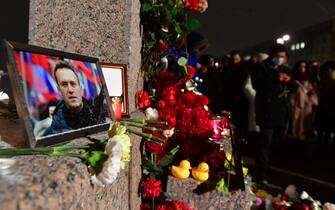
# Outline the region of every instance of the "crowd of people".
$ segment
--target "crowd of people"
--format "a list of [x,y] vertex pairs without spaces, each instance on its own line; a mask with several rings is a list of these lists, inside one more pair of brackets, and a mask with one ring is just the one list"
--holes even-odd
[[334,136],[335,128],[335,60],[327,61],[320,66],[317,60],[299,60],[291,69],[288,64],[288,53],[284,45],[275,44],[270,49],[268,54],[258,54],[245,61],[239,51],[231,51],[229,55],[215,61],[215,57],[208,55],[203,55],[198,58],[199,75],[203,80],[200,89],[210,100],[209,106],[214,113],[220,113],[224,110],[232,111],[237,137],[241,139],[246,139],[257,136],[256,178],[261,181],[266,179],[269,166],[269,159],[272,142],[281,140],[284,136],[296,141],[306,142],[317,137],[318,143],[322,145],[335,144]]

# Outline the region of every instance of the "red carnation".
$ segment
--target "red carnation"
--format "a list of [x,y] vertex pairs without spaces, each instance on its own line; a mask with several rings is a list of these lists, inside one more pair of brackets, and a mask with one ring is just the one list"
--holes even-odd
[[288,207],[285,205],[280,205],[279,210],[287,210]]
[[288,195],[284,193],[283,193],[280,198],[280,200],[284,201],[288,201]]
[[166,138],[163,134],[159,132],[155,132],[148,130],[143,129],[143,132],[146,133],[150,134],[163,140],[164,140],[161,144],[151,141],[146,141],[144,145],[145,147],[146,152],[151,153],[159,154],[162,153],[167,143]]
[[193,138],[207,138],[212,133],[211,129],[207,111],[206,111],[202,108],[198,107],[200,108],[190,109],[192,108],[186,108],[182,110],[178,110],[178,123],[177,128],[178,126],[179,132],[178,133],[184,137]]
[[211,133],[211,129],[207,111],[200,107],[192,110],[192,125],[193,125],[191,130],[190,132],[195,134],[196,135],[204,136],[209,134]]
[[[155,142],[150,141],[146,141],[145,144],[145,148],[147,152],[152,153],[158,154],[161,153],[166,145],[167,142],[165,141],[161,144],[159,144]],[[153,132],[152,135],[162,139],[165,140],[165,136],[162,134],[158,132]]]
[[187,136],[188,130],[188,126],[190,125],[191,121],[191,115],[192,109],[187,107],[183,105],[184,106],[178,106],[176,110],[177,110],[178,116],[178,120],[177,125],[179,130],[178,134],[179,132],[180,135]]
[[169,48],[169,44],[168,43],[163,41],[159,41],[156,46],[157,50],[161,52],[164,51],[165,51]]
[[180,105],[184,105],[188,107],[192,107],[193,103],[196,98],[196,94],[194,92],[188,91],[183,94],[182,94],[178,100],[177,104]]
[[156,77],[156,82],[155,86],[160,90],[165,87],[173,86],[178,82],[178,78],[177,78],[176,74],[170,71],[160,71]]
[[186,65],[188,73],[187,78],[188,80],[192,78],[194,75],[196,71],[194,67],[190,65]]
[[163,203],[163,204],[156,205],[154,209],[155,210],[170,210],[170,208]]
[[194,101],[194,107],[205,107],[203,106],[208,105],[209,101],[207,97],[208,96],[202,95],[197,95]]
[[141,203],[140,208],[140,210],[151,210],[152,209],[150,204],[146,203]]
[[172,86],[165,88],[162,90],[162,98],[166,103],[168,106],[173,107],[175,106],[176,102],[176,88]]
[[192,210],[192,208],[191,208],[185,203],[181,201],[166,201],[164,204],[168,207],[170,207],[166,209],[181,210]]
[[150,101],[149,95],[146,91],[140,90],[137,93],[137,104],[139,108],[140,109],[144,109],[150,106],[151,99]]
[[181,37],[178,41],[178,45],[181,47],[183,47],[184,46],[186,42],[186,38],[185,37]]
[[199,0],[185,0],[185,5],[189,10],[194,11],[198,11],[199,7]]
[[164,109],[167,105],[165,101],[161,100],[160,99],[157,103],[157,107],[159,111],[160,110]]
[[154,198],[158,196],[162,192],[161,187],[161,181],[153,179],[154,178],[147,178],[146,180],[142,181],[141,186],[144,198]]
[[280,204],[278,200],[274,200],[272,204],[272,205],[274,209],[278,209],[280,206]]
[[179,89],[180,87],[180,89],[185,87],[185,83],[193,77],[195,73],[195,71],[194,67],[190,65],[186,65],[187,69],[187,75],[181,79],[180,79],[176,85]]
[[163,108],[165,109],[159,110],[159,118],[157,118],[161,121],[165,121],[168,122],[168,125],[162,125],[161,127],[164,129],[171,129],[176,126],[177,118],[176,113],[174,109],[167,107]]
[[292,205],[292,209],[295,210],[309,210],[310,209],[308,205],[304,203],[296,203]]

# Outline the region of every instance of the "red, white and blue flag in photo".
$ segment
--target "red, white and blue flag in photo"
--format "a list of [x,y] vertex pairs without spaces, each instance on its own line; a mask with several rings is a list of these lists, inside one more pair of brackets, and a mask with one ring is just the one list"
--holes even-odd
[[[56,63],[60,61],[60,58],[35,53],[20,51],[14,51],[15,59],[17,64],[17,68],[22,79],[25,96],[30,108],[37,109],[42,105],[48,104],[50,101],[57,100],[61,100],[61,97],[58,91],[56,82],[53,77],[53,71],[52,69]],[[83,95],[86,99],[91,100],[100,93],[102,84],[96,64],[88,62],[68,59],[64,59],[67,63],[72,63],[75,68],[77,74],[80,82],[83,88]]]

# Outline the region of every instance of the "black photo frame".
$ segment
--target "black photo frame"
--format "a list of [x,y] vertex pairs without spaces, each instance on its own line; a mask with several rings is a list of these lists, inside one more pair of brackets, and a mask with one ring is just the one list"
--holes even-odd
[[[16,108],[24,131],[25,141],[28,141],[31,147],[51,145],[108,129],[110,122],[115,120],[112,106],[99,62],[97,58],[71,53],[8,41],[5,40],[3,43],[7,53],[7,67],[11,85],[14,96]],[[71,66],[72,76],[79,83],[77,84],[81,89],[77,89],[77,96],[66,96],[60,87],[65,88],[55,77],[54,72],[55,67],[61,63]],[[72,119],[76,122],[69,121],[65,121],[67,126],[73,123],[74,127],[69,128],[49,129],[52,123],[57,121],[53,117],[59,113],[66,119]],[[72,113],[74,109],[70,103],[78,103],[81,111]],[[42,127],[42,132],[36,131],[37,123],[41,124],[44,119],[48,122],[37,128]],[[49,111],[51,106],[51,102],[54,102],[55,112],[52,116]],[[44,111],[48,113],[45,119],[41,116]],[[64,78],[64,70],[57,74]],[[69,111],[71,118],[65,118],[65,116]],[[70,67],[65,72],[69,72]],[[48,106],[42,110],[43,106]],[[81,114],[85,111],[87,114]],[[46,132],[50,130],[54,132]]]

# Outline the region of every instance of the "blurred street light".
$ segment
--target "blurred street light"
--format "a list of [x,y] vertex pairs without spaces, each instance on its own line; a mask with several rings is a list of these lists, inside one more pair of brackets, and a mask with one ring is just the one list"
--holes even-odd
[[287,34],[286,34],[281,38],[285,41],[288,41],[290,38],[291,37]]
[[284,44],[284,39],[283,38],[279,38],[276,40],[278,44]]
[[301,42],[300,44],[300,48],[303,49],[305,46],[305,42]]

